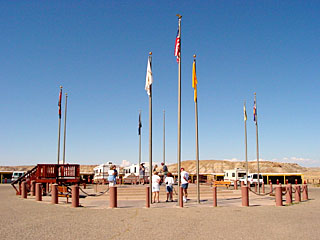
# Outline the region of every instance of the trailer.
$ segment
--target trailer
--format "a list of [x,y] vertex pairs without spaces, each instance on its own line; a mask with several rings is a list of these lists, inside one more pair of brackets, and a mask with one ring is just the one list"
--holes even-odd
[[231,182],[230,186],[231,185],[234,185],[234,182],[237,181],[239,185],[241,180],[245,179],[246,174],[246,170],[241,169],[237,168],[230,170],[225,170],[224,173],[224,181]]

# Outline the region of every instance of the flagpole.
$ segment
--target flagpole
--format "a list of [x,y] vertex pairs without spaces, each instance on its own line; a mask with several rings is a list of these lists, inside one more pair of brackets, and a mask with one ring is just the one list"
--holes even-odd
[[260,195],[260,184],[259,177],[260,179],[259,173],[260,175],[259,162],[259,152],[258,135],[258,125],[257,110],[256,93],[254,93],[254,98],[256,109],[255,114],[256,124],[255,122],[256,126],[256,143],[257,159],[257,163],[258,177],[257,175],[258,183],[258,191]]
[[[150,188],[149,189],[149,193],[150,197],[149,198],[151,204],[152,202],[152,169],[153,171],[152,162],[152,84],[148,87],[150,87],[149,104],[149,184]],[[152,70],[152,52],[150,52],[149,55],[149,59],[151,67]]]
[[65,108],[64,123],[64,137],[63,152],[63,164],[65,164],[65,155],[66,139],[66,126],[67,110],[67,93],[65,93]]
[[139,168],[141,164],[141,133],[142,135],[141,128],[141,124],[140,126],[141,122],[141,109],[139,112],[139,134],[140,132],[139,137]]
[[[196,168],[197,174],[197,202],[199,205],[200,201],[200,190],[199,167],[199,149],[198,132],[198,111],[197,96],[195,96],[195,120],[196,138]],[[194,63],[196,63],[196,55],[194,55]]]
[[61,127],[61,102],[62,90],[62,86],[60,86],[59,101],[58,106],[59,104],[59,118],[58,133],[58,147],[57,160],[57,164],[59,164],[60,158],[60,143]]
[[165,165],[165,110],[163,110],[163,162]]
[[246,111],[246,102],[244,102],[244,122],[245,138],[245,153],[246,169],[246,186],[248,182],[248,165],[247,150],[247,127],[246,122],[247,118]]
[[180,191],[181,179],[180,175],[181,163],[181,20],[182,16],[178,14],[177,13],[178,19],[179,32],[180,44],[180,54],[178,66],[178,139],[177,160],[178,170],[177,168],[178,174],[178,190],[179,188],[178,195],[178,202],[180,207]]

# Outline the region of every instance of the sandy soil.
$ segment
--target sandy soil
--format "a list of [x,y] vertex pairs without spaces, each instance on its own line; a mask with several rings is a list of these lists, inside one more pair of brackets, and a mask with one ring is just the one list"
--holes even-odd
[[1,239],[162,239],[166,238],[171,239],[276,239],[319,239],[320,229],[320,220],[319,216],[320,210],[320,188],[310,188],[309,196],[311,200],[290,206],[281,207],[269,206],[243,207],[221,207],[215,208],[211,207],[193,208],[155,208],[147,209],[143,208],[101,209],[79,208],[74,209],[68,206],[54,205],[43,202],[36,202],[29,199],[24,200],[17,196],[10,185],[0,185],[0,227]]

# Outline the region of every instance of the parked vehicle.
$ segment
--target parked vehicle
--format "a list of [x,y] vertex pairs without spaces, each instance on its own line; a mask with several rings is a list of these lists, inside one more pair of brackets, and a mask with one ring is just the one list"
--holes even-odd
[[11,182],[13,182],[26,173],[23,171],[13,171],[12,176]]
[[224,181],[230,182],[230,185],[234,185],[234,183],[237,179],[238,182],[238,186],[240,183],[240,181],[244,181],[246,175],[246,171],[242,169],[236,168],[232,170],[225,170],[224,173]]
[[[102,164],[94,168],[94,179],[93,179],[95,183],[103,183],[107,182],[108,176],[109,176],[108,171],[109,171],[111,166],[114,165],[112,162],[108,162],[104,164]],[[119,165],[115,165],[119,175],[120,172],[120,167]]]
[[[258,183],[258,174],[256,173],[252,173],[248,174],[248,181],[250,184],[251,185],[252,185],[256,183]],[[263,182],[263,178],[262,174],[259,174],[259,180],[260,186]]]

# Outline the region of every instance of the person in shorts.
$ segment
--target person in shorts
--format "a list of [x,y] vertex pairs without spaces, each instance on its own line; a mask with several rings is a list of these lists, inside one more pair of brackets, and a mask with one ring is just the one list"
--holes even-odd
[[171,173],[169,172],[168,171],[167,176],[165,179],[166,186],[167,198],[166,202],[168,202],[170,198],[171,202],[173,202],[173,188],[174,180]]
[[181,174],[180,172],[181,180],[181,186],[183,189],[183,195],[184,193],[183,200],[184,202],[188,202],[187,201],[188,192],[187,192],[189,181],[188,183],[189,174],[190,173],[186,172],[184,168],[181,168]]
[[157,198],[157,202],[159,203],[160,202],[159,200],[160,184],[160,180],[161,180],[159,176],[158,177],[158,173],[156,170],[153,174],[152,179],[152,187],[153,199],[153,203],[155,203]]

